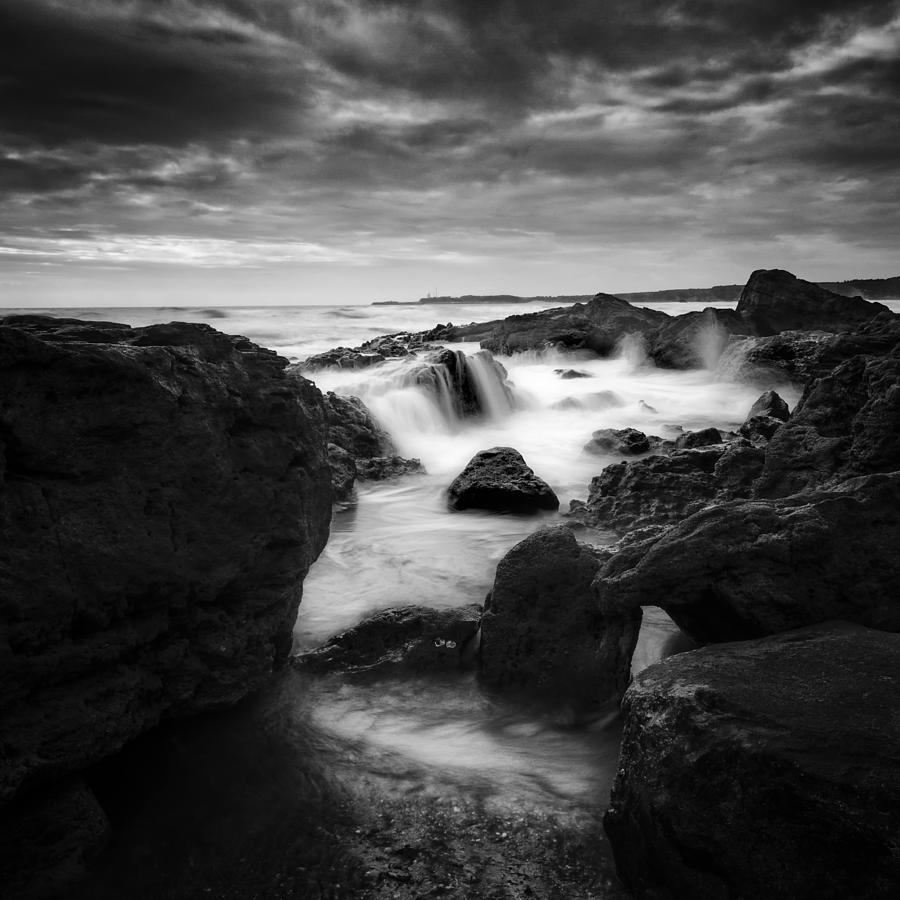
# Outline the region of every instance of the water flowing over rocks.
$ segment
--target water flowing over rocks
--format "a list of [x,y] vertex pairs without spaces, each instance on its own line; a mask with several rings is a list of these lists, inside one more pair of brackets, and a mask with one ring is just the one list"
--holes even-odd
[[451,484],[447,491],[448,505],[451,510],[480,509],[505,512],[534,513],[544,510],[556,510],[559,506],[559,499],[548,484],[537,476],[515,449],[507,447],[497,447],[478,452]]
[[821,898],[883,898],[893,896],[900,879],[900,720],[895,714],[900,670],[900,636],[837,622],[795,631],[761,640],[715,646],[675,656],[640,673],[624,698],[625,729],[619,769],[605,822],[622,880],[638,900],[679,900],[683,898],[814,900]]
[[[205,325],[171,324],[142,328],[29,316],[0,319],[0,616],[4,637],[0,699],[0,804],[27,804],[32,791],[104,758],[164,718],[230,705],[263,683],[288,654],[304,576],[327,540],[331,511],[331,486],[326,454],[325,410],[319,392],[309,381],[285,374],[286,361],[240,337],[229,337]],[[61,841],[68,823],[57,822]]]
[[793,330],[836,332],[851,331],[881,313],[890,311],[883,304],[834,293],[815,284],[802,280],[785,270],[754,270],[743,290],[735,312],[746,324],[752,334],[762,337]]
[[621,695],[629,682],[630,662],[639,631],[641,615],[639,607],[607,615],[598,610],[591,592],[591,583],[601,565],[597,553],[586,545],[579,544],[568,527],[557,526],[540,530],[512,548],[498,564],[493,587],[486,601],[481,628],[481,682],[497,690],[524,691],[581,707],[597,706]]
[[693,312],[674,317],[654,332],[650,339],[648,354],[655,364],[662,368],[684,369],[697,368],[713,368],[727,345],[730,334],[745,334],[750,332],[740,317],[732,310],[710,307],[700,312]]
[[474,666],[478,647],[478,632],[482,611],[482,605],[473,604],[458,608],[445,609],[411,606],[383,610],[366,619],[355,627],[333,637],[322,646],[293,660],[294,666],[318,673],[341,672],[355,676],[380,677],[387,675],[407,674],[416,675],[455,671]]

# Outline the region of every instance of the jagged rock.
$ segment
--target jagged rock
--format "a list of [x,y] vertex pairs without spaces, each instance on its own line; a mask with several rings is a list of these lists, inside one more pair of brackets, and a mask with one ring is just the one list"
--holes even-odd
[[342,672],[354,675],[376,676],[413,673],[417,674],[450,671],[474,665],[478,644],[477,635],[483,607],[475,604],[457,608],[443,609],[409,606],[380,611],[353,628],[330,639],[322,646],[293,660],[295,666],[319,673]]
[[232,338],[204,325],[174,324],[135,329],[89,323],[91,343],[72,339],[79,326],[30,315],[19,329],[13,316],[0,325],[0,474],[0,624],[5,646],[0,663],[0,803],[26,800],[30,785],[75,772],[110,754],[166,716],[230,705],[263,683],[288,654],[304,575],[326,542],[332,507],[322,397],[311,382],[284,374],[287,361],[240,338]]
[[364,403],[358,397],[339,395],[329,391],[324,398],[329,441],[328,456],[331,467],[334,501],[345,501],[351,494],[356,480],[384,480],[405,474],[425,471],[418,459],[406,459],[397,455],[392,439],[378,424]]
[[619,341],[628,334],[642,334],[655,328],[670,317],[664,312],[635,306],[612,295],[598,294],[587,303],[513,316],[491,323],[490,336],[481,340],[481,347],[495,353],[506,354],[548,347],[591,350],[601,356],[607,356],[614,352]]
[[712,426],[695,432],[689,431],[678,436],[675,441],[675,449],[691,449],[719,444],[723,442],[723,438],[721,432]]
[[779,420],[783,422],[788,420],[790,416],[788,405],[774,390],[768,390],[761,395],[754,403],[751,407],[746,418],[749,420],[757,416],[771,417]]
[[765,336],[793,330],[836,332],[854,330],[880,313],[890,311],[882,304],[834,293],[782,270],[757,270],[752,273],[741,295],[736,312],[756,336]]
[[653,436],[649,436],[633,428],[619,429],[604,428],[593,432],[591,440],[584,446],[583,450],[588,453],[605,455],[614,453],[624,455],[635,455],[649,452],[652,446],[658,446],[661,442],[660,438]]
[[700,643],[748,639],[837,618],[887,630],[900,631],[900,599],[896,593],[900,574],[900,473],[854,478],[835,487],[777,500],[737,500],[706,508],[669,528],[639,559],[614,557],[604,565],[594,585],[600,609],[609,613],[639,605],[661,606],[687,634]]
[[543,510],[557,510],[560,501],[548,484],[537,476],[515,449],[506,447],[495,447],[476,454],[448,488],[448,505],[450,509],[459,510],[474,508],[522,513],[533,513]]
[[563,380],[567,380],[593,377],[590,372],[582,371],[584,370],[568,369],[557,369],[553,372]]
[[761,497],[783,497],[834,479],[875,472],[887,472],[900,468],[900,347],[881,357],[856,356],[837,367],[833,372],[809,385],[788,421],[773,435],[767,450],[765,467],[754,493]]
[[740,427],[739,431],[740,435],[757,444],[766,444],[784,423],[781,419],[770,416],[759,415],[748,418]]
[[359,369],[368,368],[385,361],[386,357],[379,352],[366,352],[358,348],[338,347],[317,355],[309,357],[300,364],[299,368],[304,371],[314,371],[325,368]]
[[777,387],[786,383],[801,384],[812,378],[826,374],[833,366],[823,362],[823,355],[836,336],[822,331],[786,331],[776,335],[762,338],[752,337],[732,338],[718,363],[717,370],[720,375],[734,381]]
[[591,583],[599,567],[598,557],[589,546],[579,544],[568,527],[560,526],[539,530],[511,549],[498,565],[492,590],[486,601],[481,632],[481,680],[494,689],[527,692],[582,706],[598,705],[621,694],[629,682],[631,658],[640,628],[640,611],[631,610],[622,615],[599,615],[591,594]]
[[655,364],[662,368],[686,369],[697,368],[713,368],[727,345],[731,334],[748,334],[748,328],[742,319],[732,310],[709,307],[702,311],[683,314],[672,318],[650,336],[648,354]]
[[671,657],[639,674],[623,702],[625,725],[619,769],[605,821],[621,879],[638,900],[679,900],[686,897],[791,900],[830,898],[888,898],[900,882],[900,718],[888,712],[897,708],[900,636],[840,623],[808,628],[761,640],[711,647]]
[[721,445],[691,450],[678,450],[666,455],[654,455],[610,465],[591,480],[587,504],[569,514],[586,525],[622,532],[645,525],[662,524],[679,521],[708,504],[717,494],[718,488],[714,476],[715,468],[725,450]]

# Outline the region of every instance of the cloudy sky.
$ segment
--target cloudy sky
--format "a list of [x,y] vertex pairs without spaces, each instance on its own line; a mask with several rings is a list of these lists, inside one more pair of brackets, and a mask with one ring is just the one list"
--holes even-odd
[[625,291],[744,282],[751,269],[778,266],[815,280],[900,274],[900,2],[893,0],[274,0],[0,0],[0,306],[352,302],[464,293],[558,294]]

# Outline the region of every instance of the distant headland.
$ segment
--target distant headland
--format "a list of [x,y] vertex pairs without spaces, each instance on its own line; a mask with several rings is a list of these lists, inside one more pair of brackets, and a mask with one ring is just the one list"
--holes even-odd
[[[524,296],[501,294],[496,295],[429,296],[415,301],[375,301],[372,306],[416,305],[423,304],[431,305],[519,303],[552,302],[564,305],[588,301],[595,295],[554,295]],[[618,293],[617,296],[634,304],[650,302],[737,302],[744,285],[718,285],[707,288],[688,288],[641,292]],[[819,282],[820,287],[847,296],[860,296],[868,300],[892,299],[900,297],[900,276],[885,278],[859,278],[838,282]]]

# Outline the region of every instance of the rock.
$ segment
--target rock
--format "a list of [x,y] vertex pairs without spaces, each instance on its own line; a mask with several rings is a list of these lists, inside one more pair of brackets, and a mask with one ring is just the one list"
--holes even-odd
[[591,373],[583,370],[569,369],[554,369],[554,374],[558,375],[561,379],[568,380],[582,378],[588,378],[593,377]]
[[747,417],[748,420],[758,416],[762,416],[774,418],[783,422],[788,420],[790,416],[788,405],[774,390],[768,390],[761,395],[754,403],[749,410]]
[[781,419],[770,416],[759,415],[748,418],[740,427],[739,431],[740,435],[757,444],[766,444],[784,423]]
[[385,480],[405,474],[425,471],[420,461],[398,456],[392,440],[376,421],[364,403],[358,397],[339,395],[329,391],[324,398],[329,440],[328,457],[332,473],[333,494],[335,501],[345,501],[350,497],[356,480]]
[[823,331],[787,331],[773,336],[760,338],[752,337],[731,338],[717,366],[717,374],[729,380],[776,387],[789,383],[802,385],[811,378],[823,376],[834,364],[823,363],[822,358],[835,336]]
[[418,674],[451,671],[474,665],[478,642],[477,635],[483,607],[475,604],[458,608],[444,609],[410,606],[380,611],[353,628],[332,638],[321,647],[295,658],[292,662],[298,667],[319,673],[342,672],[359,676],[378,676],[413,673]]
[[481,347],[496,353],[507,354],[550,347],[590,350],[601,356],[607,356],[614,352],[620,340],[630,334],[641,334],[654,329],[670,317],[664,312],[635,306],[612,295],[598,294],[588,302],[532,313],[512,316],[490,324],[490,337],[481,340]]
[[526,692],[581,706],[596,706],[622,694],[630,678],[630,662],[640,627],[640,613],[632,610],[622,615],[603,616],[597,612],[590,586],[600,564],[592,549],[578,543],[568,527],[558,526],[540,530],[512,548],[500,562],[482,617],[480,678],[484,684],[494,689]]
[[700,312],[688,313],[674,317],[665,323],[649,337],[648,355],[656,365],[662,368],[686,369],[697,368],[714,368],[728,343],[730,334],[745,334],[749,331],[743,320],[732,310],[709,307]]
[[692,638],[700,643],[749,639],[838,618],[885,630],[900,631],[900,553],[900,472],[852,478],[832,489],[820,489],[792,497],[773,500],[735,500],[701,510],[671,527],[638,559],[615,556],[605,564],[593,585],[601,611],[610,613],[640,605],[660,606]]
[[639,674],[623,700],[625,727],[619,768],[605,822],[621,880],[638,900],[674,900],[687,897],[790,900],[829,898],[884,898],[893,896],[900,881],[900,718],[887,712],[897,708],[900,637],[840,622],[798,630],[762,640],[712,647],[673,656]]
[[838,366],[832,373],[809,384],[788,421],[773,436],[767,449],[765,467],[755,490],[756,495],[762,497],[782,497],[838,479],[876,472],[889,472],[900,468],[900,345],[883,357],[857,356]]
[[556,510],[559,506],[559,500],[547,483],[537,476],[515,449],[507,447],[495,447],[476,454],[448,488],[448,507],[453,510],[463,510],[472,508],[521,513],[535,513],[541,510]]
[[723,437],[718,429],[711,427],[694,432],[686,432],[678,436],[675,441],[675,449],[691,449],[719,444],[723,442]]
[[315,355],[308,358],[299,365],[300,369],[304,371],[314,371],[324,368],[359,369],[369,368],[385,361],[386,357],[376,352],[365,352],[358,348],[338,347],[320,354]]
[[583,448],[585,452],[602,455],[614,453],[624,455],[632,455],[650,452],[651,445],[656,446],[661,442],[660,438],[653,436],[649,437],[645,434],[633,428],[617,429],[606,428],[594,431],[591,439]]
[[748,327],[753,335],[766,336],[792,330],[833,332],[852,331],[881,313],[890,311],[883,304],[867,301],[859,297],[847,297],[802,280],[783,270],[758,270],[752,273],[742,293],[735,312]]
[[285,375],[286,361],[242,338],[232,338],[204,325],[178,324],[135,329],[89,323],[90,342],[72,340],[78,325],[30,315],[21,330],[11,316],[0,327],[0,627],[5,643],[0,670],[0,802],[28,804],[32,785],[48,784],[108,756],[164,717],[228,706],[260,686],[287,657],[304,576],[328,538],[331,498],[322,397],[310,381]]
[[677,522],[711,502],[719,492],[713,473],[726,448],[721,446],[691,450],[677,450],[667,455],[654,455],[610,465],[591,480],[587,504],[571,514],[586,525],[622,532],[641,526]]

